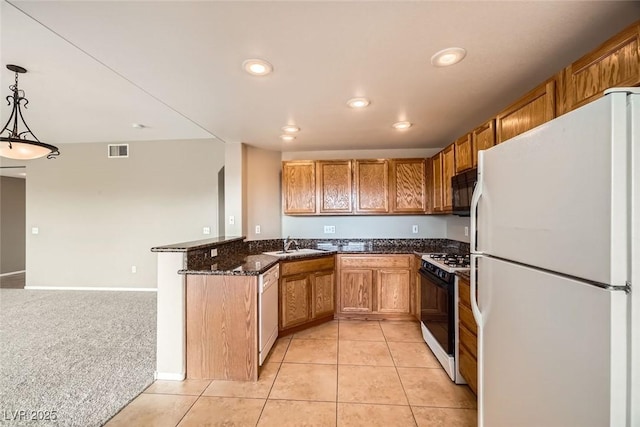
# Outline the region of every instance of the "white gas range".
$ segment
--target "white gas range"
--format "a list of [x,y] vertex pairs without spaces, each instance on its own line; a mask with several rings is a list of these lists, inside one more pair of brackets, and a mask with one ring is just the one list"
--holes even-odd
[[421,325],[423,338],[452,380],[458,384],[467,384],[460,374],[456,361],[458,353],[458,289],[456,285],[455,272],[460,271],[469,271],[469,255],[462,255],[437,253],[422,255],[422,264],[420,270],[421,284]]

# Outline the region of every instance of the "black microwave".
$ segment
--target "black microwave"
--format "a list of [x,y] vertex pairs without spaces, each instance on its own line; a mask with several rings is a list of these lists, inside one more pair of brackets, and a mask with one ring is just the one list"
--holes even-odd
[[477,169],[472,169],[454,176],[451,179],[453,202],[453,208],[452,213],[459,216],[470,216],[470,206],[474,188],[477,181]]

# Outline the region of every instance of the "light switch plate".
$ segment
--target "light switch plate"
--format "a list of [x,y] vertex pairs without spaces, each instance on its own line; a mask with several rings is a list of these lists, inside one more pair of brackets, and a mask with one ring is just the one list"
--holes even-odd
[[464,229],[464,234],[465,236],[469,236],[469,227],[465,226]]
[[211,232],[210,227],[203,227],[203,234],[205,235],[209,235]]
[[335,226],[324,225],[324,233],[327,234],[335,234]]
[[418,225],[413,225],[412,228],[412,233],[417,234],[418,232]]
[[259,234],[261,233],[261,229],[260,225],[256,225],[255,228],[255,234]]
[[37,227],[32,227],[32,234],[36,235],[39,234],[39,228]]

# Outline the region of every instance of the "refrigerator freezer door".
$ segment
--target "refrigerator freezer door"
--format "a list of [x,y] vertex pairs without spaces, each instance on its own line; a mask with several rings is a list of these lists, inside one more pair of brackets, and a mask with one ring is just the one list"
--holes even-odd
[[483,317],[479,326],[480,427],[584,427],[625,426],[627,389],[626,382],[626,334],[627,294],[623,291],[611,291],[568,278],[492,258],[480,257],[478,271],[479,307]]
[[627,276],[628,254],[628,169],[629,135],[626,104],[627,94],[615,93],[573,111],[480,154],[479,171],[482,193],[478,206],[478,227],[477,251],[499,257],[589,280],[616,286],[624,286]]

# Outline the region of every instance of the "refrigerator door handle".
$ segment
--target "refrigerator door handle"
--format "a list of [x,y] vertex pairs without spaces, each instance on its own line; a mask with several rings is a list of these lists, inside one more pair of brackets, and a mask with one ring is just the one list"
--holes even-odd
[[470,299],[472,311],[475,320],[479,328],[483,327],[482,326],[482,317],[477,300],[477,261],[480,257],[479,255],[471,254],[470,286]]
[[477,209],[479,201],[482,195],[482,158],[483,158],[481,150],[478,154],[478,177],[476,185],[472,196],[470,210],[470,251],[473,255],[473,253],[478,253],[477,244]]

